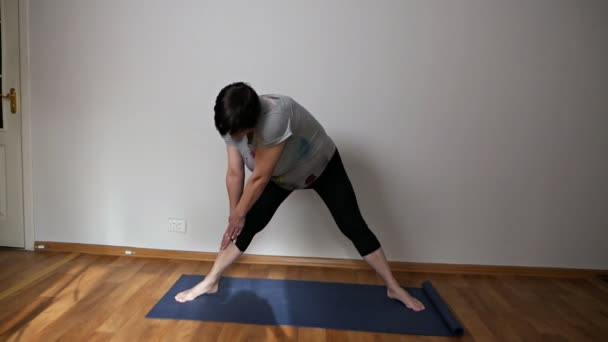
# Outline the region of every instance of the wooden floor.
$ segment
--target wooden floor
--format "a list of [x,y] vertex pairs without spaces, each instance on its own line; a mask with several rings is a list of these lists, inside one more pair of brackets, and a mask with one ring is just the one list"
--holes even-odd
[[[423,280],[430,280],[454,311],[465,327],[465,337],[453,338],[371,333],[319,329],[171,320],[145,319],[145,315],[172,285],[181,274],[206,273],[212,265],[207,262],[185,261],[60,253],[42,253],[0,249],[0,341],[224,341],[484,341],[608,341],[608,288],[595,280],[504,276],[452,275],[412,273],[397,273],[396,276],[403,286],[419,286]],[[271,266],[236,264],[225,275],[232,276],[348,282],[367,284],[382,284],[372,271],[311,267]]]

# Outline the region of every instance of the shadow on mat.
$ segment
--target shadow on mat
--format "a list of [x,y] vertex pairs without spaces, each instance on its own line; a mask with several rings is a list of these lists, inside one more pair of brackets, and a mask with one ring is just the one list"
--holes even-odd
[[[240,290],[236,292],[228,294],[225,304],[226,307],[232,308],[238,305],[241,309],[240,310],[231,312],[232,320],[237,321],[250,321],[252,318],[261,320],[259,323],[270,327],[270,329],[265,331],[265,339],[277,339],[282,340],[287,337],[281,326],[277,325],[277,319],[272,307],[267,300],[259,296],[254,292],[250,290]],[[230,291],[230,288],[220,289],[220,291]]]

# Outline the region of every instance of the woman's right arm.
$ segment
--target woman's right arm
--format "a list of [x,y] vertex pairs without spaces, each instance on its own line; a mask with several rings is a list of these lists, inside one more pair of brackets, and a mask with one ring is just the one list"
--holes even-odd
[[227,146],[228,161],[228,165],[226,177],[226,184],[229,198],[230,212],[231,214],[238,204],[242,194],[244,185],[244,163],[237,147],[233,146]]

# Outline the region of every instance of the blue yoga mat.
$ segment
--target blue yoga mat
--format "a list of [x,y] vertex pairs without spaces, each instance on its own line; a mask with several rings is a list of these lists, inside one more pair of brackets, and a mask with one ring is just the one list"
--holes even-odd
[[146,318],[177,319],[304,327],[391,333],[443,336],[460,336],[464,333],[462,326],[430,282],[424,282],[422,288],[406,288],[409,293],[424,303],[426,310],[418,313],[408,309],[401,303],[387,298],[385,286],[326,282],[223,277],[217,293],[201,296],[193,301],[184,303],[176,302],[174,298],[176,294],[192,287],[204,279],[204,276],[190,275],[182,275],[172,287],[147,314]]

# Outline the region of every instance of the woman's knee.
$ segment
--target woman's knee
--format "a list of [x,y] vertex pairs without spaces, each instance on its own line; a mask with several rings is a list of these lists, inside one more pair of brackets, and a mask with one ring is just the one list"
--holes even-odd
[[243,252],[246,250],[257,233],[258,233],[266,227],[270,220],[270,218],[260,217],[250,217],[249,214],[246,218],[245,225],[243,229],[239,235],[236,239],[235,244],[240,251]]
[[366,255],[380,248],[380,242],[363,219],[358,220],[354,220],[350,222],[340,222],[339,227],[343,234],[352,242],[359,253],[362,256]]
[[356,248],[359,254],[363,257],[367,255],[372,253],[377,250],[381,247],[381,245],[377,238],[372,234],[372,237],[369,238],[364,240],[358,241],[355,245]]
[[239,236],[234,242],[235,246],[239,249],[241,253],[244,253],[246,251],[252,240],[251,238],[246,238],[242,236]]

